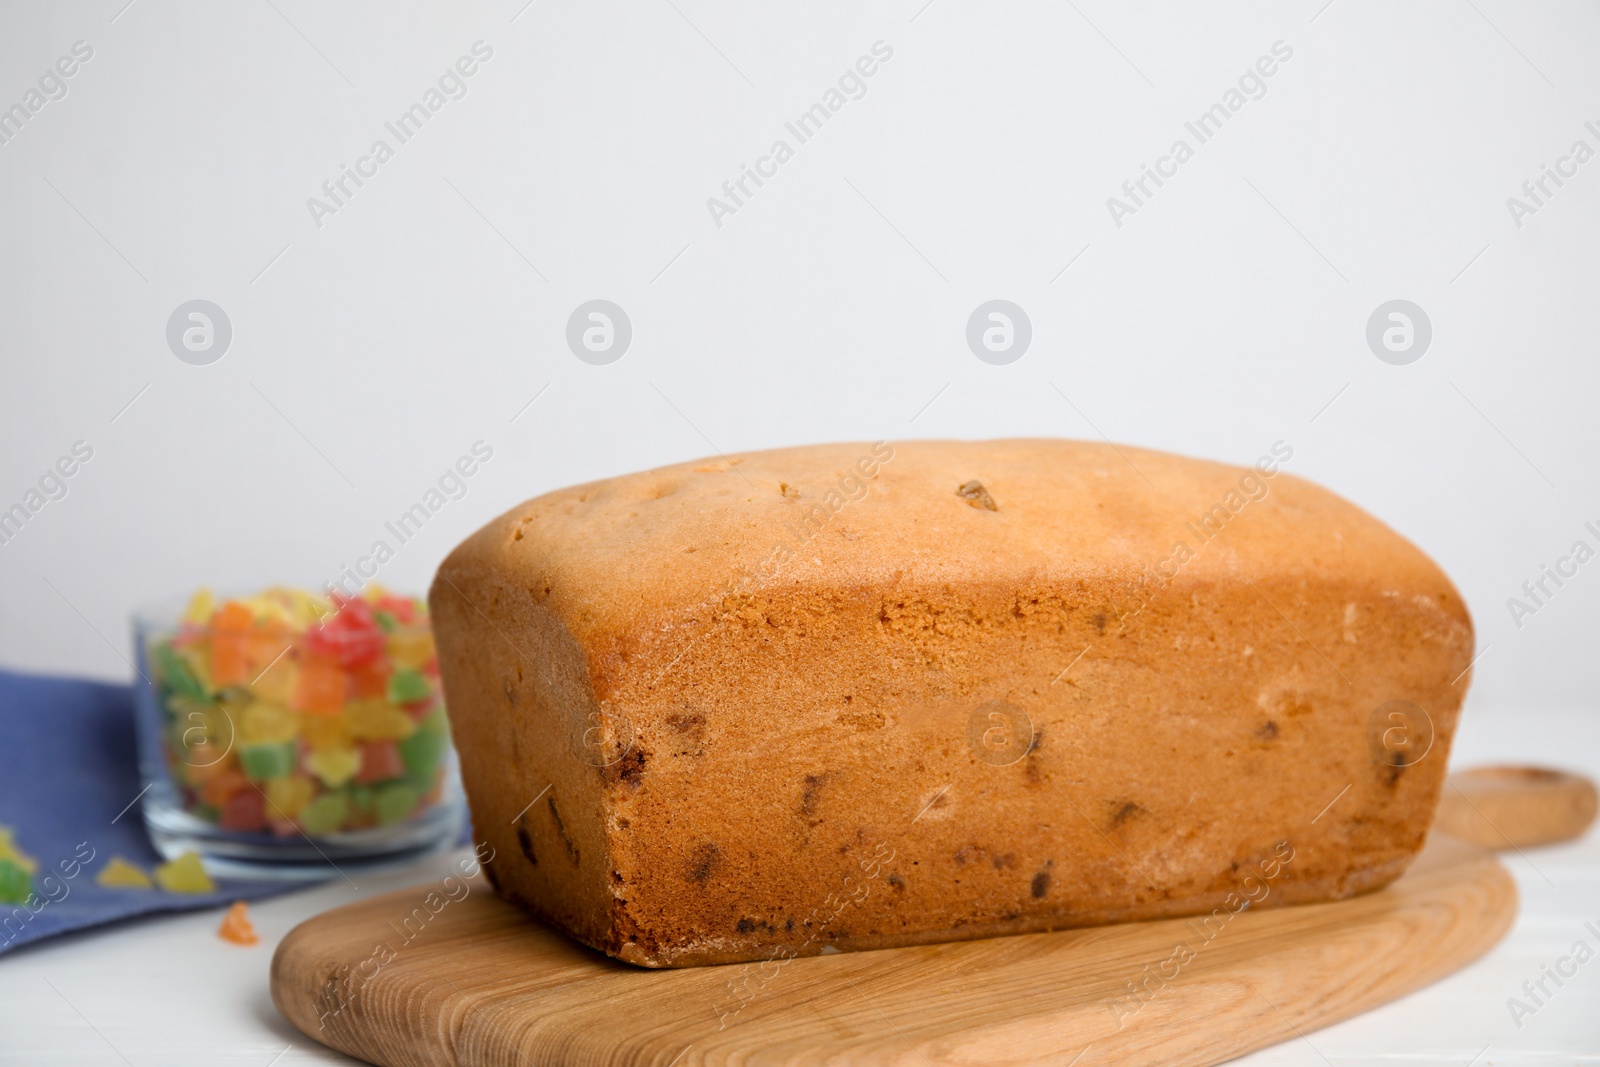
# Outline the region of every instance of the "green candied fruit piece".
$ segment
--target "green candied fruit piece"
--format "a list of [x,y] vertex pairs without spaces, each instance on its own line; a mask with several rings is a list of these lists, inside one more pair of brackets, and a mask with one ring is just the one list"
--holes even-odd
[[420,798],[425,797],[438,785],[442,776],[442,769],[437,768],[422,775],[407,773],[400,781],[414,790]]
[[196,766],[208,765],[221,758],[234,739],[233,722],[228,712],[214,701],[175,696],[167,702],[168,717],[166,723],[169,750],[174,758]]
[[30,874],[21,865],[10,859],[0,859],[0,903],[11,904],[25,904],[32,893],[32,886]]
[[311,801],[300,811],[299,820],[302,828],[307,834],[324,835],[337,831],[350,813],[350,800],[345,792],[325,792]]
[[220,812],[218,808],[212,805],[201,802],[196,804],[189,809],[189,813],[197,818],[209,822],[218,822],[220,818]]
[[296,762],[296,750],[293,741],[277,743],[260,743],[240,746],[238,750],[240,766],[247,777],[255,782],[286,776],[294,769]]
[[404,704],[426,699],[433,694],[433,688],[427,677],[419,671],[408,669],[395,670],[389,679],[387,696],[391,703]]
[[376,818],[379,825],[386,825],[402,820],[415,809],[418,799],[418,793],[409,786],[398,782],[383,785],[377,789],[375,798]]
[[429,776],[438,765],[449,744],[448,728],[443,721],[443,714],[436,712],[425,718],[416,732],[398,742],[399,751],[409,776]]
[[210,717],[216,710],[216,703],[204,697],[196,697],[172,693],[162,704],[168,724],[180,731],[193,726],[201,726],[201,732],[208,732],[210,725]]
[[350,808],[354,808],[357,813],[370,814],[373,807],[373,787],[369,785],[350,785]]
[[177,695],[200,699],[204,699],[208,694],[181,656],[167,642],[154,646],[153,654],[158,670],[158,674],[168,689]]

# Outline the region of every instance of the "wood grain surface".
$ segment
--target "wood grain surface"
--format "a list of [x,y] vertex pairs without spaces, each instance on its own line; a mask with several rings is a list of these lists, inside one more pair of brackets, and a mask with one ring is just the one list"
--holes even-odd
[[1489,849],[1518,848],[1557,843],[1581,836],[1596,819],[1597,793],[1594,783],[1582,776],[1559,770],[1527,766],[1499,765],[1472,768],[1449,775],[1434,826],[1460,838]]
[[452,1065],[948,1064],[1214,1064],[1368,1010],[1450,973],[1483,953],[1507,931],[1516,913],[1515,884],[1491,853],[1436,834],[1406,876],[1385,890],[1338,903],[1246,910],[1219,920],[1182,919],[745,965],[650,971],[632,968],[578,946],[495,897],[481,880],[457,884],[472,891],[439,906],[438,885],[406,890],[339,908],[296,927],[272,960],[272,995],[281,1012],[312,1039],[384,1067]]

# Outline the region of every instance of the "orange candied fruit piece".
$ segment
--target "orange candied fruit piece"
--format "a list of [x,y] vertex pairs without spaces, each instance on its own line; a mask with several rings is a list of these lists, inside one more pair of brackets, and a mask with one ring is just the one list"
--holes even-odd
[[244,946],[252,946],[258,943],[260,939],[247,915],[247,903],[241,900],[233,903],[224,916],[217,935],[224,940]]
[[254,618],[248,607],[236,601],[229,601],[213,616],[210,637],[211,674],[213,685],[220,687],[245,683],[249,680],[249,656]]
[[252,631],[245,643],[251,675],[257,675],[269,665],[277,664],[294,647],[293,633],[287,625],[277,620],[268,620],[259,628]]
[[357,784],[369,784],[401,776],[405,773],[404,763],[395,742],[391,740],[379,740],[360,745],[361,763],[355,777]]
[[337,660],[320,656],[306,655],[301,659],[299,676],[292,705],[295,710],[319,714],[335,714],[344,707],[348,688],[347,676]]
[[363,664],[353,667],[350,672],[354,699],[362,700],[383,698],[387,692],[390,670],[388,663],[380,659],[371,663]]
[[248,787],[250,783],[246,776],[236,767],[230,766],[210,777],[200,786],[199,795],[203,802],[217,808],[223,807],[232,795]]

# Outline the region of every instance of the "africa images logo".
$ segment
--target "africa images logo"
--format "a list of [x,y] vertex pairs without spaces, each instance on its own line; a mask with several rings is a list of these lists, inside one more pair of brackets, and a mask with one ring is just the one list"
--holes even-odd
[[822,95],[820,100],[803,111],[792,121],[784,122],[785,131],[793,138],[794,144],[782,137],[775,139],[766,153],[755,159],[754,167],[741,163],[739,175],[722,183],[722,197],[708,197],[706,205],[712,221],[719,230],[727,217],[736,214],[767,181],[777,176],[780,166],[794,158],[797,146],[804,144],[820,133],[824,125],[850,101],[863,99],[868,93],[868,82],[894,55],[894,48],[879,39],[870,47],[870,54],[860,56]]
[[1141,174],[1122,183],[1123,197],[1108,197],[1106,203],[1111,220],[1118,229],[1122,228],[1125,217],[1137,214],[1168,181],[1178,176],[1180,167],[1195,157],[1198,146],[1203,145],[1220,133],[1224,125],[1250,101],[1258,101],[1268,94],[1268,82],[1294,54],[1294,49],[1282,39],[1271,44],[1270,55],[1263,55],[1240,75],[1235,85],[1225,90],[1220,100],[1183,125],[1195,144],[1182,137],[1175,140],[1167,153],[1156,158],[1154,167],[1141,163]]
[[169,348],[177,358],[186,363],[197,366],[209,365],[221,359],[231,345],[232,335],[231,321],[223,309],[212,301],[196,298],[179,305],[171,314],[166,325],[165,335]]

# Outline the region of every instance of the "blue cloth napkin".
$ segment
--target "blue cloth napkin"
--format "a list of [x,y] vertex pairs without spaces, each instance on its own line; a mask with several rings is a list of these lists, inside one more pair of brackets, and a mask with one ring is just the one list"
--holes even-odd
[[217,893],[176,894],[154,889],[110,889],[96,885],[95,876],[115,854],[149,871],[162,861],[146,835],[137,799],[143,786],[138,773],[132,690],[128,686],[0,671],[0,823],[12,829],[17,847],[37,861],[33,897],[24,905],[0,904],[0,953],[46,937],[144,914],[200,909],[279,894],[304,887],[305,883],[217,881]]

